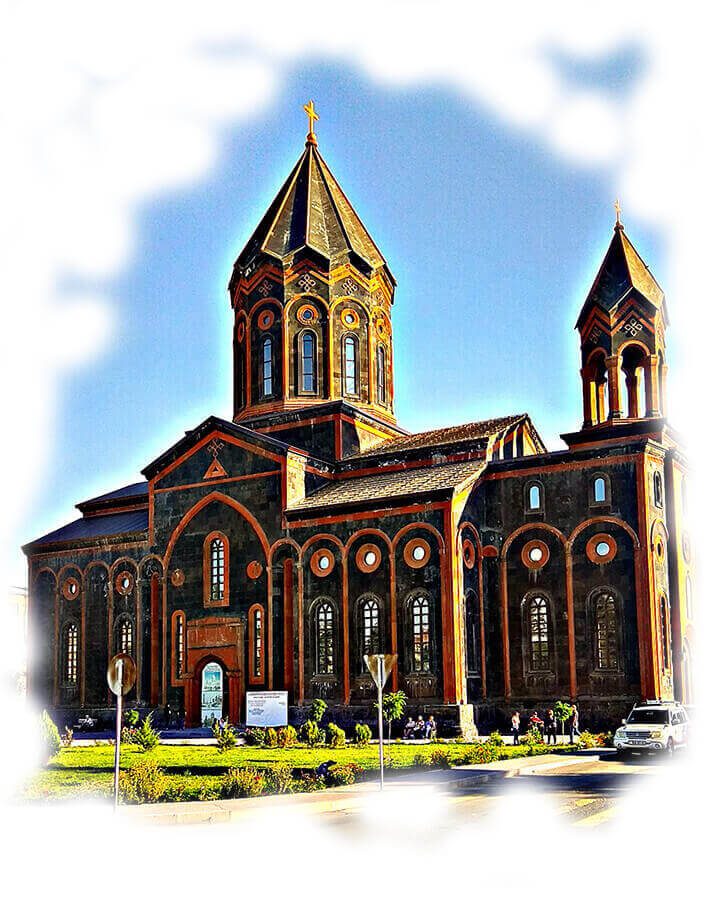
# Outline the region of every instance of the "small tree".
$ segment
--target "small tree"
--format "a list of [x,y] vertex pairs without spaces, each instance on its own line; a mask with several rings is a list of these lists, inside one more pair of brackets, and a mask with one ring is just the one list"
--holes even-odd
[[553,708],[555,717],[561,724],[561,729],[562,737],[564,734],[564,725],[571,715],[571,705],[558,699],[555,703]]
[[52,757],[58,753],[62,745],[58,729],[46,710],[44,710],[41,717],[40,726],[40,731],[43,761],[48,762]]
[[310,719],[318,725],[320,724],[327,708],[327,705],[325,701],[317,698],[313,700],[310,712]]
[[152,713],[150,712],[138,727],[133,730],[133,742],[141,748],[144,752],[148,752],[155,748],[160,742],[160,732],[156,731],[152,726]]
[[[391,735],[392,723],[403,717],[406,704],[406,694],[402,691],[397,691],[388,693],[383,695],[382,710],[383,719],[388,723],[388,740],[391,740]],[[377,700],[373,706],[377,712],[378,705]]]

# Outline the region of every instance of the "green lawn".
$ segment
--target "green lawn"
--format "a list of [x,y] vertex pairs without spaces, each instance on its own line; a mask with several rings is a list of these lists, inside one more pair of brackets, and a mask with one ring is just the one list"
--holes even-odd
[[[248,766],[265,769],[276,763],[286,763],[294,769],[314,770],[321,762],[332,760],[338,763],[356,763],[366,770],[376,770],[378,765],[378,746],[371,744],[364,747],[349,746],[338,749],[326,747],[311,748],[300,746],[290,749],[272,749],[244,746],[221,753],[213,746],[191,745],[160,745],[148,754],[128,745],[121,749],[121,769],[128,769],[136,762],[148,756],[156,761],[166,774],[169,786],[176,789],[182,799],[197,799],[216,790],[222,776],[228,769]],[[59,752],[42,771],[36,774],[25,786],[24,798],[35,801],[93,797],[107,797],[111,794],[114,747],[108,745],[94,746],[74,745]],[[452,765],[461,763],[469,751],[469,744],[445,743],[414,745],[393,743],[385,746],[386,767],[398,769],[410,768],[420,755],[428,758],[434,751],[444,750]],[[527,754],[525,747],[500,747],[500,758],[505,759]]]

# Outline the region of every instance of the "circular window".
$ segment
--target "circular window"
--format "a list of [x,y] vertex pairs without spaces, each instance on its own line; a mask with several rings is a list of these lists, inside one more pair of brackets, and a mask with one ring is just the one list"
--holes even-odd
[[310,565],[314,574],[323,577],[329,575],[334,566],[334,558],[332,553],[327,549],[319,549],[312,554]]
[[319,317],[318,309],[311,304],[303,304],[298,310],[296,315],[298,321],[302,324],[311,325],[318,321]]
[[237,338],[238,342],[242,342],[244,338],[245,334],[245,323],[241,320],[238,325],[237,332]]
[[356,310],[349,308],[345,308],[341,313],[341,320],[344,326],[349,329],[354,329],[358,327],[360,323],[360,317]]
[[658,539],[657,543],[656,544],[656,551],[658,558],[662,558],[664,554],[664,549],[662,541]]
[[262,565],[258,561],[254,560],[248,564],[246,569],[246,573],[251,580],[255,580],[261,576],[263,569]]
[[522,561],[526,567],[532,570],[537,570],[543,567],[548,561],[550,556],[550,552],[547,544],[539,540],[533,540],[525,544],[522,550],[521,555]]
[[80,590],[80,585],[78,581],[75,577],[68,577],[64,582],[62,588],[62,593],[65,599],[70,600],[75,599],[79,596]]
[[125,570],[119,573],[115,580],[115,585],[117,592],[124,596],[128,595],[131,591],[134,585],[134,577],[129,571]]
[[274,321],[274,313],[270,310],[266,310],[261,312],[258,318],[258,327],[262,330],[268,330],[272,325]]
[[421,568],[427,563],[430,557],[431,549],[427,541],[420,539],[413,539],[407,543],[404,549],[404,558],[407,565],[413,568]]
[[590,561],[596,564],[601,565],[611,561],[615,556],[617,552],[617,545],[615,539],[611,536],[607,534],[597,534],[590,538],[586,547],[586,553]]
[[689,563],[691,560],[691,548],[690,539],[687,533],[684,533],[682,539],[682,551],[685,562]]
[[385,341],[389,335],[389,327],[387,321],[385,317],[381,315],[376,319],[375,324],[375,328],[378,336],[381,340]]
[[471,539],[464,539],[462,546],[462,553],[464,564],[468,569],[472,569],[475,563],[475,549]]
[[184,584],[185,578],[184,572],[180,569],[177,569],[172,572],[171,577],[171,581],[172,585],[176,587],[180,587]]
[[381,563],[381,553],[377,545],[369,543],[361,546],[356,554],[356,563],[360,571],[367,573],[375,571]]

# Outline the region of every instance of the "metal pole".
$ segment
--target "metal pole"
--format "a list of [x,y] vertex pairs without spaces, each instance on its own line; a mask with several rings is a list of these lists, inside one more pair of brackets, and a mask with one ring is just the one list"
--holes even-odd
[[117,810],[119,793],[119,778],[120,756],[121,734],[122,696],[123,668],[124,663],[122,659],[117,661],[118,683],[118,689],[116,704],[116,728],[115,751],[114,790],[114,811]]
[[378,656],[378,717],[379,739],[379,758],[380,780],[380,790],[383,791],[384,781],[383,744],[383,682],[384,662],[382,656]]

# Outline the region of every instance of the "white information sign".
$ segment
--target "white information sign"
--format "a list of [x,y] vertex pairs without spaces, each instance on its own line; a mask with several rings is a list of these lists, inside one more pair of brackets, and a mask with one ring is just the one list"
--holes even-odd
[[250,727],[275,727],[288,725],[288,691],[247,691],[246,696],[246,725]]

